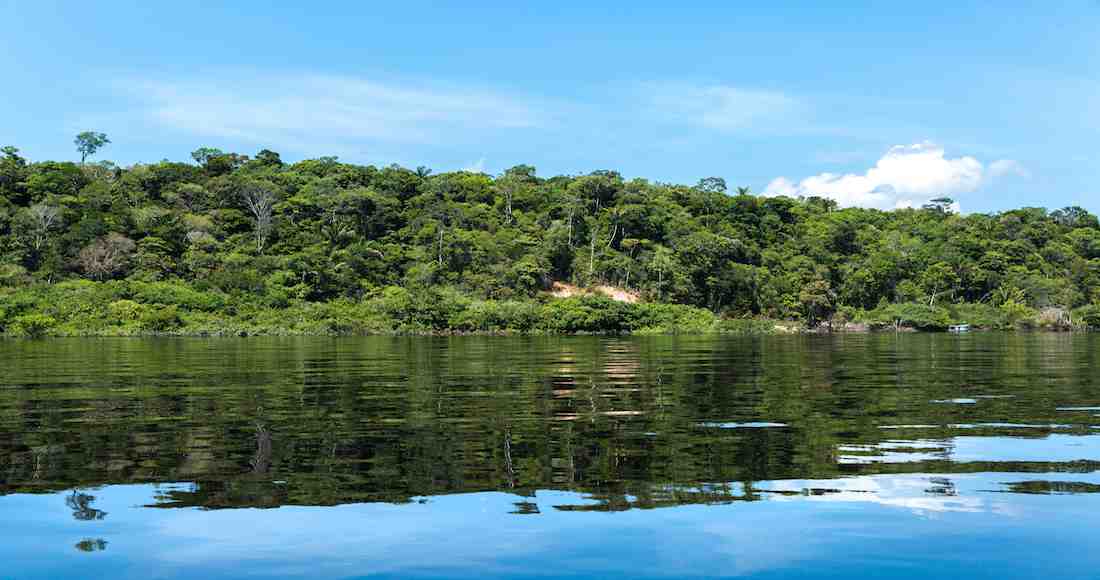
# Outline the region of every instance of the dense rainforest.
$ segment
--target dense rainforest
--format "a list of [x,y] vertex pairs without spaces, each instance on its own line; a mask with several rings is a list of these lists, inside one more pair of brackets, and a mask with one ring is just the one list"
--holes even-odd
[[[125,167],[87,160],[109,142],[103,134],[84,133],[76,139],[81,162],[29,161],[10,145],[0,152],[0,331],[7,335],[246,334],[413,332],[748,332],[787,328],[944,328],[959,321],[986,328],[1086,328],[1100,323],[1100,222],[1083,208],[1025,208],[992,214],[956,214],[946,198],[920,208],[889,211],[839,207],[829,198],[758,197],[742,187],[730,192],[721,178],[704,178],[693,186],[628,179],[613,171],[543,178],[531,166],[518,165],[497,176],[468,171],[436,174],[425,168],[359,166],[324,157],[289,164],[267,149],[251,157],[210,148],[196,149],[190,162],[162,162]],[[632,300],[615,300],[589,289],[611,287]],[[547,291],[565,284],[574,291],[562,299]]]

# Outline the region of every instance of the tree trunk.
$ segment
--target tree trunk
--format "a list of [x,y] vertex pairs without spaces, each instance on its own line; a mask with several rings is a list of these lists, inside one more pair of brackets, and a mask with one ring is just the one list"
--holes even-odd
[[443,236],[444,230],[440,227],[437,247],[437,262],[440,267],[442,267],[443,261],[442,256],[442,252]]
[[590,256],[589,279],[590,284],[593,278],[594,270],[594,251],[596,244],[596,240],[598,233],[598,228],[590,235]]
[[574,212],[571,207],[568,216],[568,244],[571,249],[573,248],[573,216]]

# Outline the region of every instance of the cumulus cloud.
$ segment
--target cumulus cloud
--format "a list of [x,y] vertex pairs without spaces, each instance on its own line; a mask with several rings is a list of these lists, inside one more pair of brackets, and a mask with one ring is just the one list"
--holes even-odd
[[1006,175],[1028,176],[1026,170],[1017,162],[1005,159],[994,161],[987,166],[973,157],[967,156],[948,158],[943,148],[930,142],[891,147],[867,172],[845,174],[825,173],[804,178],[796,183],[784,177],[775,178],[767,187],[765,195],[818,196],[835,199],[839,205],[888,209],[915,207],[941,196],[954,196],[976,190],[991,179]]
[[805,109],[804,103],[796,98],[781,92],[737,87],[724,85],[699,85],[679,83],[654,83],[645,86],[650,106],[654,111],[665,117],[719,131],[735,131],[756,130],[789,125],[794,117],[801,115]]
[[349,76],[301,75],[241,75],[229,78],[194,80],[124,80],[116,86],[130,97],[142,122],[206,137],[239,140],[298,149],[354,143],[444,143],[497,130],[531,129],[547,123],[542,107],[519,97],[474,87],[391,82]]

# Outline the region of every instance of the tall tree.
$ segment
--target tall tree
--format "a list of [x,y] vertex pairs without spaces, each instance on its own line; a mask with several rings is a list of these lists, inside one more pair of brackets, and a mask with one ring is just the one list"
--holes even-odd
[[111,143],[105,133],[90,131],[80,132],[75,138],[74,142],[81,157],[81,164],[85,163],[87,157],[95,155],[104,145]]
[[257,253],[262,253],[264,249],[273,224],[273,210],[275,202],[275,195],[268,187],[261,183],[253,182],[247,184],[241,188],[240,193],[243,202],[254,218],[254,231],[255,245]]

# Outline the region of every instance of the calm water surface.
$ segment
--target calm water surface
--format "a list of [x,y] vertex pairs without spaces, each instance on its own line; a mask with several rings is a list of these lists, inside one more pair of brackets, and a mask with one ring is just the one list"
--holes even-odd
[[996,578],[1099,578],[1100,559],[1100,336],[971,334],[799,337],[214,339],[0,341],[0,578],[491,578],[495,577]]

